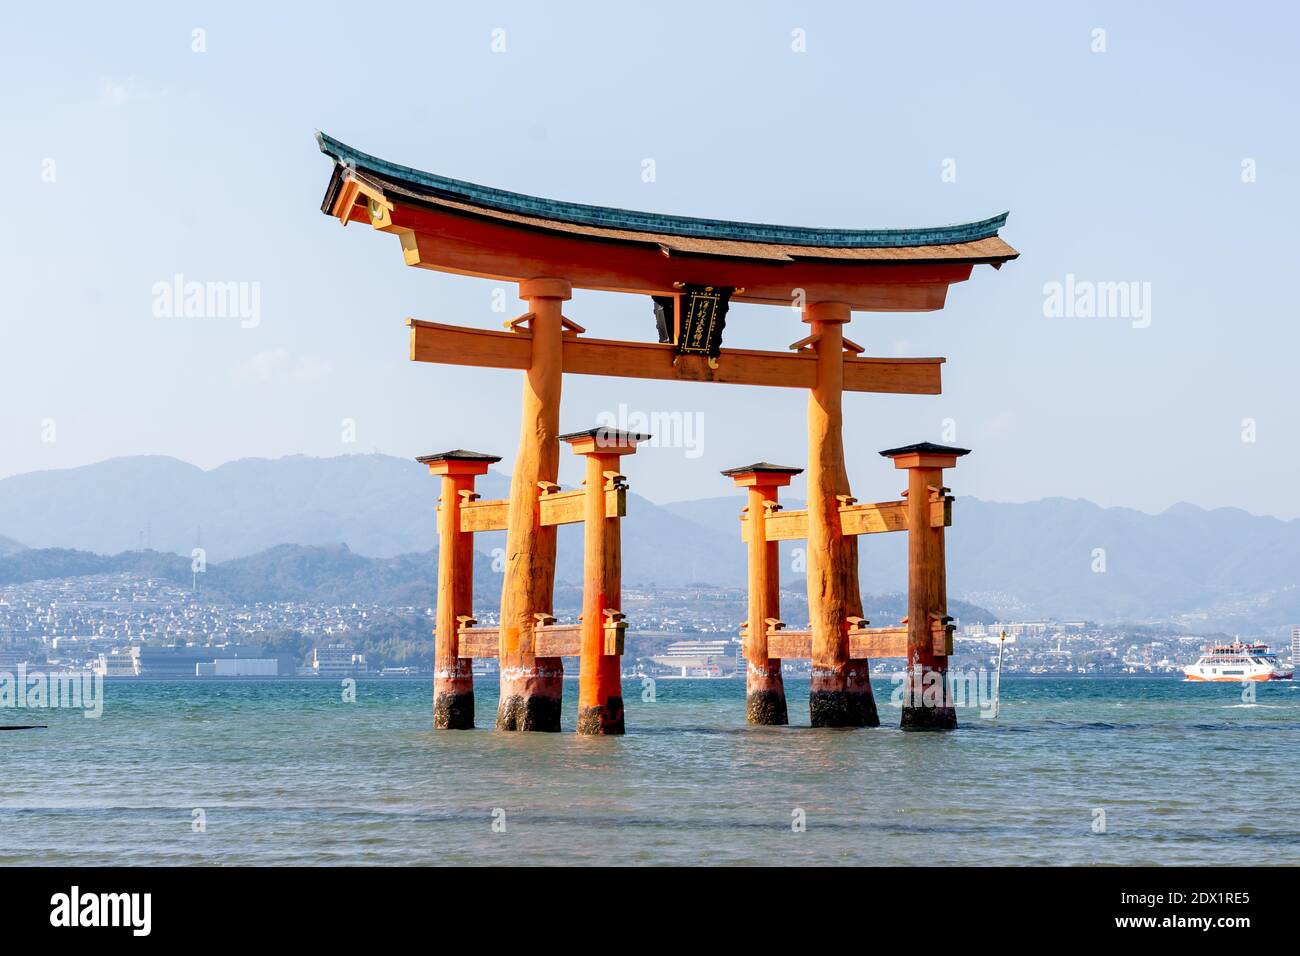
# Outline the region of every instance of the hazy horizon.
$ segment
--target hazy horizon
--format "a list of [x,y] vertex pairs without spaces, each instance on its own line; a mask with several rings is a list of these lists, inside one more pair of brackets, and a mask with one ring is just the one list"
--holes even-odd
[[[94,467],[114,460],[159,458],[173,461],[206,472],[247,461],[273,462],[286,458],[303,458],[317,460],[376,456],[403,462],[410,459],[378,451],[363,452],[345,452],[334,455],[319,455],[297,452],[274,456],[244,456],[205,466],[178,456],[161,453],[146,453],[116,456],[76,465],[39,469],[0,477],[0,491],[5,480],[48,471],[68,471]],[[1192,507],[1205,512],[1225,510],[1241,512],[1252,517],[1273,519],[1284,522],[1300,520],[1262,513],[1232,505],[1205,507],[1189,501],[1175,501],[1156,511],[1123,504],[1103,504],[1087,497],[1056,494],[1047,494],[1034,498],[1015,500],[970,494],[954,493],[957,498],[967,497],[991,504],[1023,505],[1052,500],[1080,502],[1104,509],[1131,510],[1154,518],[1178,507]],[[658,506],[730,497],[736,498],[738,509],[744,505],[739,495],[720,480],[717,493],[688,498],[658,499],[636,492]],[[803,500],[807,492],[803,476],[794,476],[789,488],[784,489],[783,501],[794,499]],[[507,479],[510,474],[503,462],[488,469],[492,473]],[[436,497],[437,485],[431,483],[431,494]],[[424,468],[417,462],[410,460],[413,468]],[[576,482],[570,481],[562,483],[566,488]],[[4,535],[4,529],[0,527],[0,536]]]

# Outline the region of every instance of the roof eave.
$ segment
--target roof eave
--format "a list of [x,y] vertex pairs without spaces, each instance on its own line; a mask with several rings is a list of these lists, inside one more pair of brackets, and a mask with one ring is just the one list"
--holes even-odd
[[[563,224],[646,234],[649,243],[657,233],[687,239],[796,247],[859,249],[897,249],[959,244],[995,237],[1007,218],[1007,212],[975,222],[920,229],[845,230],[787,226],[674,216],[542,199],[456,180],[392,163],[360,152],[318,131],[317,137],[321,150],[336,163],[322,209],[329,213],[346,171],[359,174],[404,191],[411,200],[450,200],[482,208],[486,216],[493,211]],[[983,260],[966,258],[961,261],[1006,261],[1017,254]]]

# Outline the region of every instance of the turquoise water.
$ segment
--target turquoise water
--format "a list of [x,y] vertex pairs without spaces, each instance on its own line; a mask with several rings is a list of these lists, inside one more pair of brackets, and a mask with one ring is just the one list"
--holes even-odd
[[[1300,683],[1260,684],[1255,704],[1243,704],[1239,687],[1152,679],[1085,680],[1005,678],[1000,720],[961,709],[962,729],[950,734],[903,734],[887,681],[876,685],[884,729],[815,731],[807,726],[806,682],[787,683],[794,727],[746,728],[740,682],[660,680],[651,703],[628,681],[627,737],[494,733],[495,683],[478,681],[478,731],[434,733],[430,727],[431,687],[427,681],[359,680],[356,703],[343,703],[338,683],[326,681],[106,682],[103,718],[85,719],[76,711],[0,711],[2,723],[48,722],[49,729],[0,734],[6,760],[0,783],[0,864],[84,864],[849,863],[860,864],[1291,864],[1298,860],[1296,755],[1300,742]],[[565,728],[573,730],[577,687],[566,684]],[[1093,833],[1095,807],[1105,811],[1106,833]],[[194,809],[205,811],[206,832],[193,831]],[[504,810],[505,832],[493,831],[495,809]],[[792,832],[795,810],[803,810],[806,830]]]

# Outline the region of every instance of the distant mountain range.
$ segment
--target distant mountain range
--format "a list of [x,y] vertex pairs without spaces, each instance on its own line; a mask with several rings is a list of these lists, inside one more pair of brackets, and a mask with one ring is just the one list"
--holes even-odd
[[[1300,625],[1300,520],[1283,521],[1230,508],[1208,510],[1180,503],[1155,516],[1127,508],[1103,508],[1085,500],[1052,498],[1022,504],[996,503],[962,496],[953,505],[953,525],[947,536],[949,593],[997,612],[1004,619],[1058,618],[1113,622],[1173,622],[1191,629],[1276,633]],[[879,593],[905,587],[906,545],[905,535],[872,535],[860,539],[860,574],[864,592]],[[668,504],[666,509],[721,533],[736,526],[736,502],[729,497]],[[802,501],[788,501],[786,508],[803,507]]]
[[[322,546],[281,545],[261,553],[220,564],[210,564],[196,577],[201,594],[208,599],[241,603],[272,602],[310,602],[375,604],[421,608],[433,606],[436,554],[406,554],[391,558],[368,558],[352,552],[346,545]],[[0,587],[32,581],[117,573],[130,573],[189,589],[196,581],[190,557],[154,551],[132,551],[109,556],[71,549],[28,549],[0,557]],[[492,574],[488,557],[476,556],[476,597],[497,601],[501,576]]]
[[[327,458],[242,459],[208,471],[172,458],[149,456],[118,458],[78,468],[28,473],[0,480],[0,532],[32,548],[70,548],[106,554],[149,549],[188,555],[199,545],[213,564],[260,553],[281,544],[332,546],[342,543],[361,556],[384,557],[426,552],[436,545],[436,501],[440,483],[415,461],[382,455],[351,455]],[[632,493],[623,532],[628,542],[624,563],[626,581],[676,583],[692,580],[743,583],[745,571],[730,558],[740,540],[728,541]],[[569,525],[559,530],[558,575],[581,582],[581,528]],[[508,496],[509,476],[491,471],[478,480],[477,488],[485,498]],[[487,553],[504,546],[504,532],[477,535],[476,548]]]
[[[190,549],[201,542],[212,570],[206,586],[220,591],[216,573],[276,576],[291,590],[296,579],[305,598],[315,588],[307,562],[328,556],[331,582],[352,561],[367,593],[388,594],[432,577],[430,550],[436,543],[434,512],[437,484],[418,463],[379,454],[327,458],[244,459],[207,471],[166,456],[120,458],[78,468],[31,473],[0,480],[0,551],[6,566],[28,549],[62,548],[107,555],[146,549],[180,555],[177,574],[188,583]],[[1236,509],[1205,510],[1181,503],[1157,515],[1057,497],[1018,505],[959,498],[949,539],[949,592],[1006,617],[1178,622],[1190,628],[1260,632],[1300,624],[1300,522],[1255,516]],[[738,495],[662,505],[631,495],[624,527],[624,581],[630,583],[743,585],[746,566],[738,526]],[[905,535],[876,535],[860,539],[863,592],[889,595],[905,588]],[[572,583],[581,581],[581,527],[561,527],[557,578]],[[505,497],[509,477],[492,471],[478,481],[484,497]],[[488,555],[505,542],[501,532],[477,536],[476,548]],[[790,569],[795,544],[783,548]]]

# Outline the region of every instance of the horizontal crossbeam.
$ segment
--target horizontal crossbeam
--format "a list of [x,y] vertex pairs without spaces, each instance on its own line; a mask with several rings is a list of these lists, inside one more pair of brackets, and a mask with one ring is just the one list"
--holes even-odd
[[[841,528],[843,535],[854,535],[906,531],[908,526],[906,504],[905,500],[875,503],[845,505],[839,509]],[[778,511],[767,514],[764,524],[766,541],[774,541],[806,539],[808,532],[808,516],[806,508],[788,511]],[[930,527],[951,527],[951,498],[946,496],[930,504]],[[749,535],[748,513],[741,513],[741,541],[748,541]]]
[[[849,629],[849,658],[858,659],[907,658],[907,628],[905,624],[897,626],[872,628],[862,627]],[[810,630],[787,630],[772,627],[767,631],[767,649],[769,657],[783,660],[812,659],[812,635]],[[934,654],[945,655],[951,654],[951,627],[936,621],[932,628]]]
[[[508,528],[509,499],[473,500],[462,504],[460,510],[460,531],[465,532],[480,532],[504,530]],[[562,492],[554,492],[540,495],[541,525],[548,526],[584,522],[584,489]],[[626,517],[626,487],[605,490],[605,517]]]
[[[581,657],[581,623],[539,625],[534,628],[534,648],[536,657]],[[497,658],[499,654],[499,627],[459,627],[458,634],[458,656],[462,658]],[[606,656],[620,656],[624,653],[626,625],[621,614],[607,612],[607,621],[603,628],[604,636],[604,652]]]
[[[648,379],[709,382],[784,387],[812,388],[816,383],[818,358],[814,352],[781,352],[723,348],[713,369],[705,356],[678,355],[673,344],[596,339],[572,334],[563,336],[562,361],[564,373]],[[523,329],[508,332],[461,327],[409,319],[411,360],[455,365],[526,370],[532,361],[531,332]],[[843,385],[844,391],[917,394],[940,394],[942,358],[865,358],[846,355],[843,360]]]
[[[534,629],[535,654],[539,657],[578,657],[581,652],[580,624],[541,625]],[[499,654],[499,627],[463,627],[458,630],[459,642],[459,658],[497,658]]]

